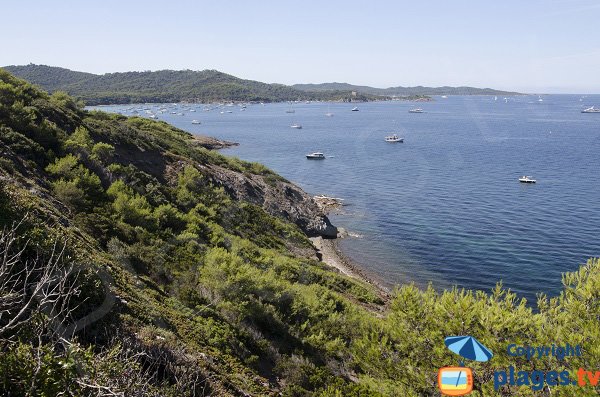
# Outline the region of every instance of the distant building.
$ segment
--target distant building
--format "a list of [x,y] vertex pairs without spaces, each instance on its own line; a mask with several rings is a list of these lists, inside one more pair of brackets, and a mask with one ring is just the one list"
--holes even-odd
[[351,97],[356,97],[357,96],[357,92],[356,91],[352,91],[351,95],[353,96]]

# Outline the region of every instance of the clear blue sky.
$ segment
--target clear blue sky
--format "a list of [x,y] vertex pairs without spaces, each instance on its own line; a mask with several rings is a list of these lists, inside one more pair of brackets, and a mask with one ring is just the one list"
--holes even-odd
[[4,0],[2,6],[0,32],[3,39],[0,51],[0,65],[38,63],[97,73],[136,70],[182,69],[216,69],[244,78],[289,84],[311,82],[346,82],[383,87],[395,85],[467,85],[534,92],[563,92],[600,93],[600,0],[516,0],[347,1],[274,1],[100,0],[95,2],[82,0]]

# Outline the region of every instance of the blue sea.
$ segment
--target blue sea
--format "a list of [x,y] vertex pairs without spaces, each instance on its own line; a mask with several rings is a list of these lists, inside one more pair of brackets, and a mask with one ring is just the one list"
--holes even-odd
[[[239,146],[223,150],[224,154],[263,163],[313,195],[322,194],[345,199],[342,213],[331,216],[333,223],[348,230],[352,236],[340,241],[341,249],[375,279],[388,285],[413,282],[422,287],[431,282],[438,289],[457,286],[488,291],[499,281],[531,302],[539,291],[554,295],[561,291],[561,273],[575,270],[589,258],[600,256],[600,114],[581,114],[583,107],[600,106],[600,95],[538,95],[502,97],[478,96],[452,96],[425,103],[390,102],[344,103],[251,104],[243,112],[241,106],[223,107],[203,112],[204,105],[165,105],[169,110],[157,117],[190,132],[238,142]],[[99,108],[130,115],[133,108],[156,112],[158,105],[128,105]],[[328,158],[322,161],[308,161],[304,154],[321,150]],[[403,143],[385,143],[384,136],[394,132],[405,139]],[[536,184],[520,184],[517,178],[528,174],[538,180]],[[423,107],[425,113],[408,113],[409,108]],[[301,130],[289,128],[294,122],[303,125]],[[201,125],[191,125],[193,118],[201,121]],[[175,110],[185,115],[170,114]],[[358,112],[350,111],[356,104]]]

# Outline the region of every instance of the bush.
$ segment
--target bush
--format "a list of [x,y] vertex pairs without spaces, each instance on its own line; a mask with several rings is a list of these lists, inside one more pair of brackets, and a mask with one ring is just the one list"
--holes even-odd
[[106,164],[111,160],[114,155],[115,148],[111,145],[103,142],[100,142],[95,144],[92,148],[92,158],[97,159],[104,164]]

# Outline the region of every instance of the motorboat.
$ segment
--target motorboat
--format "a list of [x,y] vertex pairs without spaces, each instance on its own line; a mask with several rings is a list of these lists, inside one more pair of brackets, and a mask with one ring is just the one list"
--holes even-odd
[[289,126],[292,128],[297,129],[302,129],[302,125],[298,124],[299,123],[295,123]]
[[409,109],[408,113],[424,113],[424,110],[420,108],[416,108],[412,109]]
[[359,111],[358,107],[355,107],[350,110],[354,112],[355,112]]
[[192,120],[191,124],[198,125],[202,123],[198,120]]
[[596,108],[593,106],[591,107],[590,107],[581,111],[581,113],[600,113],[600,109]]
[[536,183],[536,181],[533,177],[529,176],[522,176],[519,178],[519,182],[524,183]]
[[326,158],[324,154],[321,152],[312,152],[314,153],[307,154],[306,157],[307,159],[318,160],[322,160]]
[[384,137],[386,142],[394,143],[399,142],[397,143],[401,143],[405,140],[404,139],[399,137],[395,134],[392,135]]

